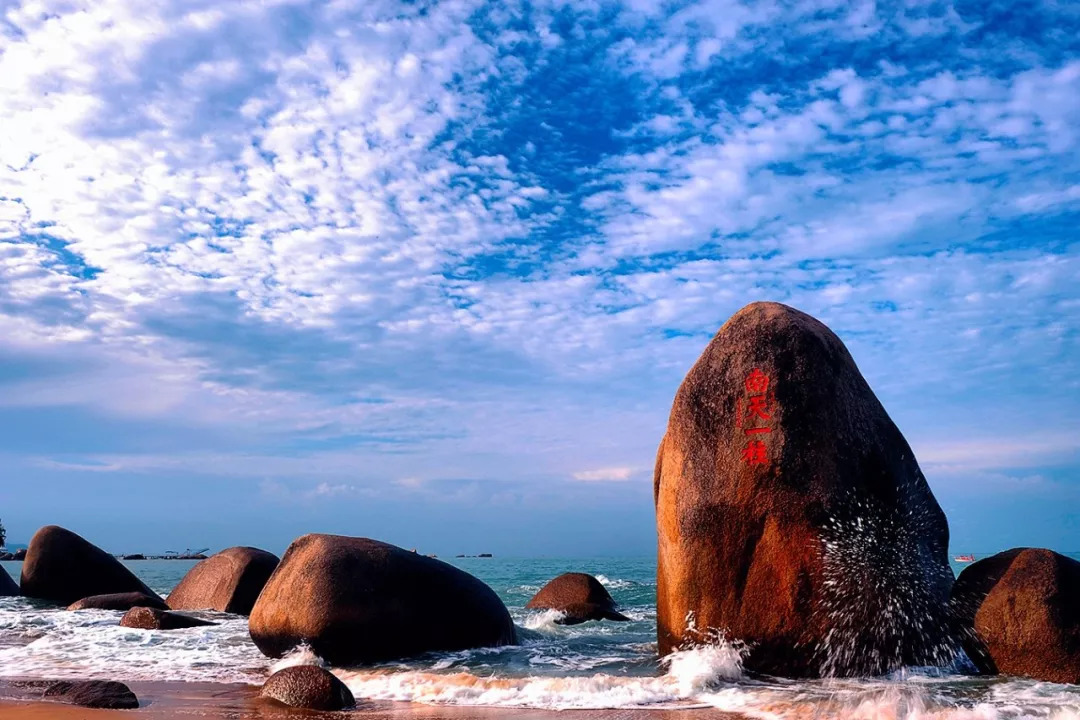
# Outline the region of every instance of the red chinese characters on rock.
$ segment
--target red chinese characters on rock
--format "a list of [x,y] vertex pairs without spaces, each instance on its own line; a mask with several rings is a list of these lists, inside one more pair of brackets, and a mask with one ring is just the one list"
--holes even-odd
[[741,399],[737,406],[736,426],[742,429],[747,437],[747,444],[742,453],[743,460],[749,465],[769,465],[768,447],[764,440],[771,431],[771,427],[767,424],[772,418],[769,389],[770,379],[759,369],[755,367],[747,377],[744,384],[747,394],[747,403],[744,411]]

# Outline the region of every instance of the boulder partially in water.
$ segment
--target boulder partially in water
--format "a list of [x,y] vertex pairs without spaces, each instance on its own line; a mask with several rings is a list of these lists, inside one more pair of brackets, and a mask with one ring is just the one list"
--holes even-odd
[[163,610],[169,609],[165,602],[157,595],[150,595],[138,592],[97,595],[83,598],[68,606],[67,610],[83,610],[87,609],[108,610],[128,610],[137,607],[157,608]]
[[550,609],[562,612],[564,616],[556,623],[570,625],[592,620],[602,620],[629,621],[629,618],[617,611],[615,602],[604,586],[594,576],[583,573],[569,572],[556,577],[543,586],[530,600],[526,605],[526,609]]
[[982,672],[1024,676],[1051,682],[1080,684],[1080,562],[1046,549],[1017,548],[972,563],[961,572],[953,588],[951,604],[963,646],[968,656]]
[[52,601],[65,606],[91,596],[119,593],[136,592],[151,596],[157,595],[115,558],[73,532],[57,526],[47,526],[38,530],[31,540],[23,566],[20,585],[23,596]]
[[750,645],[744,663],[748,669],[782,676],[873,675],[910,665],[934,665],[949,661],[954,651],[948,638],[947,605],[953,575],[947,560],[948,524],[907,443],[859,371],[844,344],[829,328],[809,315],[778,303],[754,303],[737,312],[718,332],[679,387],[656,459],[654,486],[658,531],[658,643],[662,654],[722,634]]
[[11,596],[19,596],[21,593],[18,585],[10,576],[4,568],[0,567],[0,597]]
[[216,623],[178,613],[147,607],[133,607],[121,619],[119,624],[124,627],[139,629],[156,630],[165,630],[182,629],[203,626],[212,626]]
[[332,673],[320,667],[309,665],[288,667],[272,674],[265,682],[260,692],[261,697],[272,699],[292,707],[324,711],[335,711],[353,707],[355,703],[354,696],[346,685]]
[[106,709],[135,709],[139,705],[137,696],[122,682],[98,680],[80,680],[78,681],[59,681],[49,686],[43,693],[43,699],[91,708]]
[[335,665],[363,664],[397,659],[432,651],[450,651],[515,643],[514,625],[502,601],[487,585],[460,569],[389,544],[365,538],[312,534],[294,540],[262,591],[248,620],[251,637],[262,652],[271,657],[280,657],[304,642],[316,655]]
[[180,610],[214,610],[245,615],[249,615],[259,594],[279,562],[277,556],[262,550],[250,547],[231,547],[199,562],[190,570],[168,596],[167,603],[170,608]]

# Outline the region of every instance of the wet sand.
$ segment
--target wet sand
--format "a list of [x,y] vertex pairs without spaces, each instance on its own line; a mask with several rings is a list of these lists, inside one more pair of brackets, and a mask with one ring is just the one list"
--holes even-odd
[[132,710],[102,710],[85,708],[38,700],[48,681],[0,681],[0,717],[4,720],[188,720],[296,720],[300,718],[322,718],[337,720],[503,720],[709,720],[732,719],[740,716],[707,709],[630,709],[557,711],[499,707],[479,707],[359,701],[356,709],[345,712],[318,712],[294,709],[258,698],[258,688],[250,685],[170,682],[133,682],[127,684],[140,700],[140,708]]

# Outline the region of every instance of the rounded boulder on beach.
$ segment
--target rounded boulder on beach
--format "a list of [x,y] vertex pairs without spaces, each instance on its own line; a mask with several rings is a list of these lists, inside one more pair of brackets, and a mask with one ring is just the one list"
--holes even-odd
[[585,573],[569,572],[558,576],[547,583],[532,597],[525,607],[529,609],[550,609],[562,612],[565,616],[556,623],[570,625],[592,620],[601,620],[630,621],[627,617],[616,610],[616,604],[604,586],[593,576]]
[[742,308],[719,330],[679,387],[656,459],[654,483],[658,536],[658,645],[662,654],[721,635],[747,644],[745,668],[769,674],[794,677],[876,675],[905,666],[942,664],[953,657],[953,643],[948,640],[948,599],[953,577],[948,561],[948,524],[908,445],[857,368],[845,345],[829,328],[811,316],[782,304],[761,302]]
[[149,630],[171,630],[216,625],[216,623],[182,614],[149,607],[133,607],[121,619],[119,624],[124,627]]
[[1080,684],[1080,562],[1046,549],[1017,548],[974,562],[961,572],[953,588],[951,604],[965,652],[983,673],[1024,676],[1050,682]]
[[355,703],[354,697],[348,687],[334,675],[325,669],[311,665],[289,667],[274,673],[266,680],[260,691],[260,696],[272,699],[292,707],[324,711],[335,711],[353,707]]
[[100,680],[75,680],[71,681],[59,681],[49,686],[42,695],[43,699],[95,709],[136,709],[139,704],[138,699],[128,686],[121,682]]
[[279,563],[276,555],[253,547],[233,547],[224,550],[194,565],[168,596],[167,603],[170,608],[177,610],[213,610],[244,615],[248,615],[265,584]]
[[365,664],[408,657],[431,651],[451,651],[515,643],[514,624],[499,597],[480,580],[451,565],[376,540],[313,533],[294,540],[261,593],[249,618],[250,635],[258,648],[269,657],[280,657],[301,644],[307,644],[315,654],[334,665]]
[[83,598],[68,606],[67,610],[84,610],[88,609],[105,610],[128,610],[137,607],[157,608],[163,610],[169,609],[166,604],[158,595],[149,595],[139,592],[130,592],[91,596]]
[[30,541],[22,571],[20,586],[23,596],[52,601],[66,606],[90,596],[135,592],[156,598],[156,594],[115,558],[75,533],[58,526],[45,526],[38,530]]

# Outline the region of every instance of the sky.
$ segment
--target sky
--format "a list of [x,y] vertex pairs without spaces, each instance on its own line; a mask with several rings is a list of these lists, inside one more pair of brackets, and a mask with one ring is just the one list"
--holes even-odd
[[0,514],[12,542],[25,542],[41,524],[64,524],[115,553],[254,544],[277,552],[309,530],[368,536],[440,554],[490,552],[523,556],[643,555],[656,552],[650,471],[675,390],[714,333],[738,308],[757,299],[785,302],[822,319],[840,336],[912,448],[950,522],[953,552],[991,552],[1022,544],[1080,551],[1080,5],[1069,2],[947,2],[498,0],[393,1],[0,0]]

